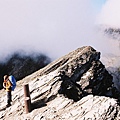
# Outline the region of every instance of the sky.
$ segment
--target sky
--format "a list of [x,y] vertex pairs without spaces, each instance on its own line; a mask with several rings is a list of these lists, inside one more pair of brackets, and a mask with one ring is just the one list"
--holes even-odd
[[120,0],[107,0],[103,6],[101,10],[101,12],[99,16],[98,22],[99,24],[103,24],[116,28],[120,28],[120,13],[119,15],[120,7]]
[[92,3],[95,10],[95,11],[100,12],[102,7],[106,2],[108,0],[91,0]]
[[[112,42],[108,42],[105,37],[100,34],[96,29],[96,23],[101,24],[106,24],[109,20],[105,20],[105,14],[107,14],[109,10],[109,1],[116,1],[114,0],[1,0],[0,3],[0,56],[1,60],[5,58],[10,54],[18,50],[24,50],[25,53],[29,53],[33,51],[43,53],[49,56],[54,59],[58,58],[80,47],[84,46],[89,45],[93,47],[97,50],[103,53],[106,52],[113,52],[116,50],[113,50],[114,47]],[[109,46],[107,49],[106,45]]]

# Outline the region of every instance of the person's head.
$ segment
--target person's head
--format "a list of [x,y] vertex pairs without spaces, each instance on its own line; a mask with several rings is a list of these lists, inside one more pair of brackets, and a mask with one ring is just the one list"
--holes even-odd
[[9,75],[4,75],[4,81],[8,79]]

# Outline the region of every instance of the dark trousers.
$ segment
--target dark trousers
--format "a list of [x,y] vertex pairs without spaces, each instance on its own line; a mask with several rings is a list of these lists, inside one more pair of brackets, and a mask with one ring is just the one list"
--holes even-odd
[[9,104],[10,106],[12,99],[11,91],[7,91],[7,104]]

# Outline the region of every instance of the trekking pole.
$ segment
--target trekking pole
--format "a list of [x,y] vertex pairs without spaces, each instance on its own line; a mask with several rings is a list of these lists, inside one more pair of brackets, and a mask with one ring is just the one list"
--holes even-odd
[[24,87],[24,94],[25,100],[24,98],[25,102],[25,109],[26,113],[29,113],[31,110],[31,101],[29,89],[29,84],[25,84]]

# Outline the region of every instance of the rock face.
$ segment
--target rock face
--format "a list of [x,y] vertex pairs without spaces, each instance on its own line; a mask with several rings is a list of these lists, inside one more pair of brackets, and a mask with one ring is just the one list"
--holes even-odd
[[[25,78],[17,83],[17,87],[13,94],[13,101],[12,106],[6,109],[5,106],[5,96],[2,89],[0,92],[0,119],[4,120],[8,118],[12,120],[14,119],[21,120],[39,120],[37,119],[44,120],[100,120],[120,120],[120,107],[116,99],[119,98],[119,94],[112,81],[112,76],[109,74],[100,60],[100,52],[98,52],[90,46],[85,46],[74,51],[49,64],[49,65]],[[32,111],[28,114],[25,113],[23,86],[25,83],[29,83],[30,93],[32,105],[31,103]]]

